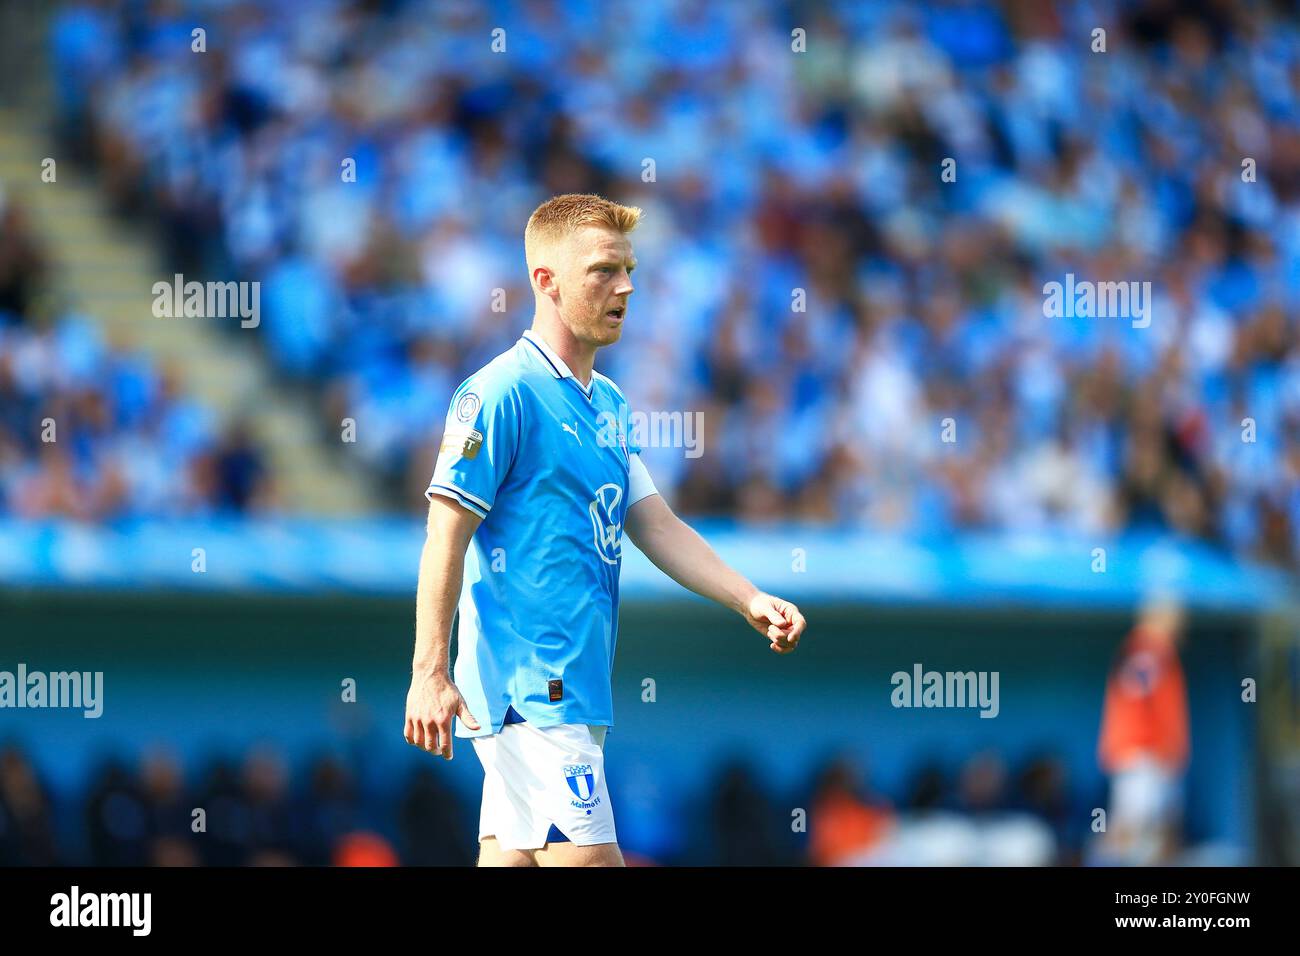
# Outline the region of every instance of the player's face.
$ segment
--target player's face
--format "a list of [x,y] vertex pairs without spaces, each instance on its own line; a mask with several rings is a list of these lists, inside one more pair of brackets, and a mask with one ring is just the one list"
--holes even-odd
[[599,347],[617,342],[627,317],[629,295],[634,291],[630,276],[636,264],[629,238],[618,230],[590,225],[574,233],[569,240],[564,274],[560,278],[560,315],[578,341]]

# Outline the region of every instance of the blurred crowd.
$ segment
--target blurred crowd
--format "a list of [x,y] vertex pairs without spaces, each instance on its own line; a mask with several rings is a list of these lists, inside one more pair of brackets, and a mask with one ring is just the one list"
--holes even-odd
[[[532,301],[522,260],[522,227],[533,206],[553,193],[594,190],[647,211],[633,241],[641,265],[622,344],[597,357],[638,410],[704,412],[704,455],[651,446],[645,456],[657,483],[684,512],[858,523],[925,534],[972,528],[1098,531],[1139,526],[1205,539],[1272,562],[1295,564],[1300,540],[1300,340],[1294,303],[1300,288],[1300,41],[1295,13],[1278,4],[1135,2],[702,2],[303,2],[276,4],[104,0],[69,4],[56,16],[50,38],[64,145],[97,167],[117,209],[158,219],[176,270],[263,281],[263,341],[275,367],[317,391],[323,430],[349,415],[363,425],[358,451],[389,484],[393,503],[420,505],[449,395],[463,376],[508,346],[530,322]],[[1153,319],[1044,317],[1044,285],[1072,275],[1091,281],[1151,282]]]
[[266,865],[396,865],[400,860],[408,864],[458,865],[473,862],[473,838],[466,839],[457,803],[429,769],[412,777],[403,788],[394,815],[400,840],[379,834],[370,821],[374,801],[366,802],[347,766],[332,756],[313,761],[303,781],[293,782],[278,755],[252,750],[237,762],[221,759],[210,762],[196,786],[173,759],[161,752],[145,756],[137,766],[112,758],[87,781],[83,793],[54,795],[19,746],[0,748],[0,865],[221,866]]
[[[210,762],[195,781],[163,752],[148,753],[137,762],[107,760],[76,793],[54,793],[20,746],[0,746],[0,865],[467,865],[475,860],[477,811],[441,782],[431,766],[422,766],[397,785],[365,786],[355,769],[366,762],[316,757],[295,776],[277,754],[262,749]],[[990,751],[973,755],[954,772],[935,762],[920,766],[902,798],[893,802],[872,790],[856,760],[841,756],[828,761],[809,792],[788,795],[772,792],[742,759],[718,766],[704,794],[693,794],[683,805],[638,809],[633,792],[618,793],[620,842],[631,865],[1071,865],[1081,863],[1087,816],[1072,801],[1061,761],[1050,753],[1031,759],[1013,776],[1000,754]],[[793,828],[787,802],[806,810],[804,829]]]
[[73,518],[94,522],[141,515],[242,513],[258,505],[270,492],[262,455],[239,425],[222,431],[206,408],[189,397],[175,374],[143,355],[126,352],[106,344],[101,326],[88,316],[50,310],[48,254],[28,223],[22,206],[0,192],[0,512],[27,518]]
[[[1188,622],[1181,604],[1162,594],[1144,604],[1112,657],[1102,696],[1095,754],[1105,782],[1066,762],[1065,735],[1010,754],[1007,748],[967,735],[945,735],[942,751],[933,743],[913,747],[902,761],[873,766],[859,745],[844,744],[811,756],[809,767],[778,786],[752,758],[724,751],[688,781],[655,757],[622,754],[609,769],[608,782],[621,847],[631,865],[990,866],[1245,865],[1249,852],[1185,809],[1208,798],[1186,786],[1192,743],[1187,683],[1179,654]],[[325,737],[318,751],[242,745],[218,753],[193,750],[184,766],[163,747],[123,748],[54,787],[40,769],[36,739],[0,739],[0,866],[60,863],[104,865],[467,865],[475,860],[479,794],[454,787],[435,761],[402,747],[402,760],[393,765],[366,729],[354,726],[350,738]],[[475,772],[468,786],[475,791],[482,780]]]

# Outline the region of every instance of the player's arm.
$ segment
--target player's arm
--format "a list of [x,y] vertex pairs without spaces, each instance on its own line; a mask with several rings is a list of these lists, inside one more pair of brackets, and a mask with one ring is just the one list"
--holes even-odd
[[774,651],[784,654],[794,650],[806,625],[805,619],[794,604],[761,591],[742,575],[725,563],[698,533],[677,517],[659,494],[655,493],[636,500],[628,510],[625,530],[632,541],[657,567],[682,586],[741,614],[754,629],[768,638]]
[[426,539],[421,557],[416,601],[416,635],[411,688],[408,694],[404,735],[411,744],[452,759],[453,718],[459,717],[472,731],[481,729],[449,673],[450,630],[462,587],[464,559],[470,541],[494,505],[496,495],[513,461],[520,429],[520,409],[510,381],[480,375],[468,379],[453,393],[431,482],[425,492],[430,501]]
[[412,744],[452,760],[452,719],[456,715],[472,729],[480,729],[450,675],[449,654],[450,632],[462,585],[463,563],[467,547],[482,518],[445,496],[431,495],[426,537],[420,561],[416,605],[416,632],[411,684],[406,703],[405,739]]

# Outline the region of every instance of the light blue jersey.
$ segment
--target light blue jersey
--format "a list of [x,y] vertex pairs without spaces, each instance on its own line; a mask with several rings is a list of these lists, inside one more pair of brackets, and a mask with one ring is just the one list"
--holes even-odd
[[427,496],[444,495],[483,518],[466,552],[454,680],[481,729],[473,732],[457,719],[455,735],[468,738],[500,732],[510,706],[525,720],[541,727],[570,723],[612,726],[611,676],[616,642],[622,531],[628,507],[656,490],[622,427],[629,420],[625,397],[611,380],[595,372],[587,390],[539,335],[530,330],[512,347],[465,381],[453,394],[443,440]]

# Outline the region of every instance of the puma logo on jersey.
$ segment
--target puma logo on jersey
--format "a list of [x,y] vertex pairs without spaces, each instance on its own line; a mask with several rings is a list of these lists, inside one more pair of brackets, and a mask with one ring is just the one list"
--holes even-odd
[[578,441],[580,445],[582,444],[580,436],[577,431],[566,422],[562,422],[562,428],[573,435]]

